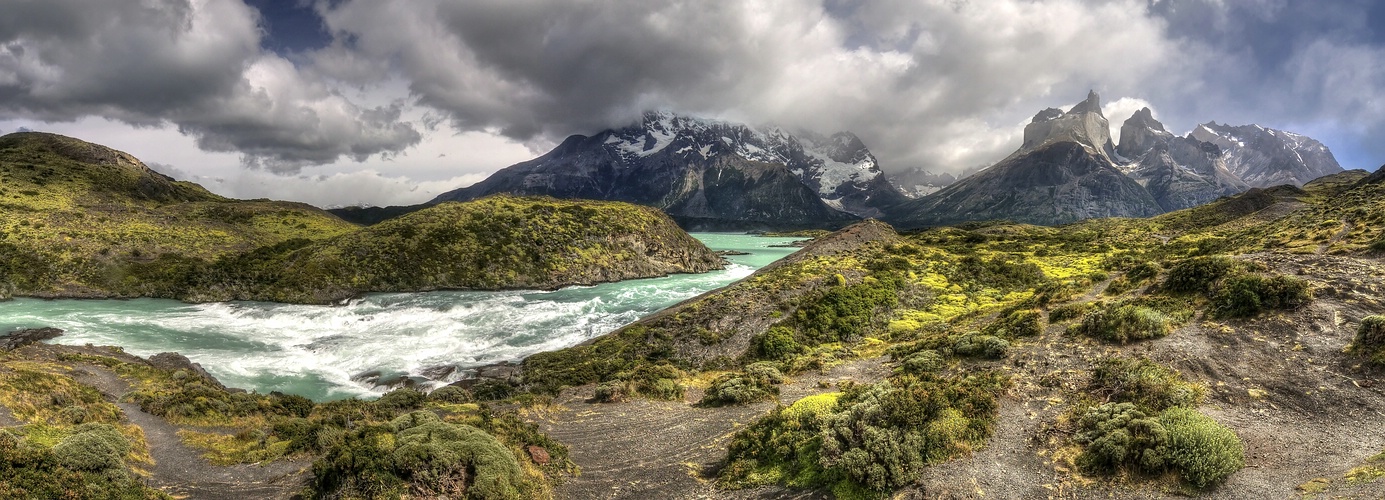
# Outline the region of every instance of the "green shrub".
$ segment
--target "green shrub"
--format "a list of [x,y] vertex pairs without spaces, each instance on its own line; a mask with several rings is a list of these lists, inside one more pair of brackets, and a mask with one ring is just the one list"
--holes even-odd
[[458,404],[473,402],[473,397],[470,391],[454,385],[447,385],[434,390],[427,395],[428,401],[434,401],[443,403]]
[[1351,346],[1353,352],[1369,357],[1373,363],[1385,365],[1385,315],[1373,315],[1363,318]]
[[1234,272],[1238,266],[1237,261],[1225,256],[1214,256],[1212,257],[1197,257],[1181,261],[1171,267],[1163,284],[1163,288],[1174,293],[1212,293],[1215,282]]
[[[857,340],[874,331],[881,329],[888,320],[888,313],[899,304],[899,291],[906,286],[906,280],[894,273],[877,273],[863,279],[860,283],[844,286],[834,286],[819,296],[807,300],[796,311],[792,321],[806,343],[813,345],[832,342]],[[773,357],[763,359],[783,359]]]
[[1152,308],[1130,304],[1124,304],[1091,311],[1084,316],[1081,322],[1069,328],[1069,332],[1101,339],[1113,342],[1124,343],[1131,341],[1163,337],[1172,331],[1171,320],[1162,313]]
[[1171,407],[1193,407],[1200,403],[1205,395],[1205,388],[1198,384],[1187,381],[1177,372],[1145,358],[1129,358],[1114,357],[1100,360],[1093,371],[1090,390],[1098,396],[1110,401],[1132,403],[1146,413],[1157,413]]
[[1099,305],[1098,303],[1088,302],[1079,302],[1077,303],[1071,303],[1056,307],[1050,310],[1048,320],[1051,323],[1056,323],[1080,317]]
[[595,402],[604,403],[612,403],[624,401],[626,396],[623,382],[605,382],[600,384],[595,388],[593,398]]
[[791,358],[803,352],[804,348],[795,340],[793,330],[783,326],[775,326],[752,339],[753,354],[756,359],[773,360],[783,360]]
[[[147,487],[127,473],[123,465],[96,471],[71,469],[62,465],[60,461],[72,461],[74,465],[104,467],[110,455],[95,456],[110,451],[107,447],[109,436],[99,436],[106,431],[96,431],[98,435],[80,439],[93,441],[102,452],[95,452],[75,444],[69,444],[63,453],[72,455],[60,460],[52,449],[29,443],[0,428],[0,498],[88,498],[141,499],[170,498],[165,494]],[[84,452],[92,454],[88,457],[76,457]]]
[[740,487],[779,483],[797,487],[829,487],[834,493],[872,496],[909,483],[916,479],[921,467],[968,453],[988,439],[994,422],[998,394],[1008,386],[1008,379],[995,371],[967,377],[902,376],[876,384],[847,387],[844,392],[809,396],[788,407],[781,407],[732,436],[726,464],[718,475],[723,486]]
[[755,362],[745,367],[745,373],[749,376],[764,380],[772,384],[780,384],[784,382],[785,378],[779,369],[774,363],[766,362]]
[[684,372],[672,365],[664,363],[656,364],[650,364],[646,363],[639,366],[633,371],[627,375],[617,377],[626,380],[629,384],[628,389],[631,394],[659,400],[677,400],[683,397],[685,388],[677,381],[685,376]]
[[1085,446],[1075,462],[1086,473],[1112,473],[1124,468],[1155,475],[1169,469],[1177,472],[1183,480],[1200,489],[1219,481],[1244,466],[1244,447],[1235,433],[1194,409],[1179,407],[1171,407],[1152,417],[1131,403],[1106,403],[1087,412],[1080,420],[1074,441]]
[[386,393],[372,403],[372,404],[390,414],[416,409],[422,407],[428,397],[422,392],[413,388],[399,388]]
[[1170,408],[1160,415],[1159,420],[1167,431],[1168,436],[1166,457],[1169,465],[1178,470],[1184,480],[1196,487],[1201,488],[1221,480],[1244,467],[1244,446],[1234,432],[1195,410],[1184,408]]
[[1166,466],[1168,433],[1157,417],[1151,418],[1131,403],[1106,403],[1088,412],[1080,419],[1074,441],[1085,446],[1075,463],[1086,473],[1110,473],[1127,466],[1137,467],[1141,471],[1153,473],[1161,471]]
[[967,453],[990,436],[997,406],[996,395],[1006,384],[1005,379],[995,372],[966,378],[943,378],[934,376],[904,377],[872,385],[848,388],[837,402],[838,411],[825,419],[820,451],[822,464],[869,490],[883,492],[909,484],[917,478],[921,467]]
[[76,428],[76,433],[65,438],[53,447],[53,454],[59,464],[66,468],[78,471],[98,472],[115,469],[124,469],[124,456],[130,451],[130,445],[118,429],[108,424],[83,424]]
[[1010,343],[1001,338],[989,335],[969,334],[957,338],[952,347],[954,353],[961,356],[978,357],[989,359],[1001,359],[1007,355]]
[[939,371],[944,367],[945,359],[943,355],[935,350],[923,350],[915,353],[904,361],[901,366],[902,370],[907,373],[930,373]]
[[1041,315],[1038,310],[1026,309],[1011,312],[997,319],[983,328],[981,333],[988,335],[1009,339],[1034,336],[1041,334],[1043,330]]
[[775,385],[783,382],[783,377],[779,370],[770,364],[761,362],[748,366],[745,372],[723,374],[712,381],[699,404],[705,406],[737,405],[772,399],[779,394],[779,389]]
[[496,401],[508,399],[517,393],[517,388],[513,385],[505,381],[486,379],[477,383],[470,388],[470,392],[476,401]]
[[1214,316],[1226,318],[1251,317],[1265,310],[1289,309],[1301,306],[1311,300],[1310,288],[1306,281],[1286,276],[1265,277],[1255,274],[1245,274],[1228,278],[1211,297],[1211,311]]
[[366,425],[346,433],[339,443],[327,449],[322,457],[314,463],[314,493],[324,498],[353,497],[375,498],[404,496],[503,499],[530,498],[537,490],[528,482],[514,454],[495,437],[475,427],[444,422],[431,412],[419,411],[398,417],[389,425]]

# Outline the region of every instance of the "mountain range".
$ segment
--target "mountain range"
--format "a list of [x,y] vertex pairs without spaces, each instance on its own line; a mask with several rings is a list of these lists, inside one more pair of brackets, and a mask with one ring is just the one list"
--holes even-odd
[[476,184],[440,195],[430,203],[469,200],[500,193],[626,201],[658,207],[686,225],[725,224],[820,227],[838,227],[863,217],[881,217],[889,208],[907,199],[883,176],[876,159],[856,135],[844,131],[826,137],[810,133],[792,134],[776,127],[762,130],[745,125],[654,112],[645,114],[639,124],[587,136],[573,135],[544,156],[506,168]]
[[1145,107],[1121,124],[1118,144],[1103,113],[1099,95],[1093,92],[1068,110],[1049,108],[1037,113],[1025,128],[1022,146],[995,165],[959,176],[914,168],[887,175],[863,141],[851,132],[820,134],[691,117],[668,112],[646,112],[637,123],[588,135],[572,135],[543,156],[502,169],[477,184],[444,193],[421,206],[335,209],[331,212],[349,221],[370,224],[445,201],[465,201],[500,193],[623,201],[658,207],[688,229],[762,229],[837,228],[863,218],[879,218],[901,227],[923,227],[977,220],[1004,219],[1041,224],[1061,224],[1095,217],[1144,217],[1195,206],[1256,187],[1304,183],[1342,170],[1326,146],[1308,137],[1255,125],[1233,126],[1207,122],[1181,138],[1168,131]]

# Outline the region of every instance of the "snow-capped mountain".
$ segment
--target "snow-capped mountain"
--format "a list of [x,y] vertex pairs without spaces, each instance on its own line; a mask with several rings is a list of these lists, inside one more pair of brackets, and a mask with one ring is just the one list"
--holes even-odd
[[674,217],[711,221],[757,221],[787,225],[833,226],[860,217],[879,216],[885,208],[901,202],[906,198],[885,179],[875,158],[856,135],[844,132],[825,137],[807,133],[793,134],[778,128],[759,129],[745,125],[662,112],[650,112],[636,125],[603,131],[591,137],[573,136],[542,157],[504,169],[478,184],[441,195],[434,202],[469,199],[501,192],[627,201],[660,207]]
[[907,196],[911,198],[918,198],[936,192],[957,181],[958,177],[950,173],[938,173],[918,167],[899,172],[886,175],[888,180]]
[[704,161],[723,155],[734,155],[749,161],[784,165],[829,206],[863,217],[879,216],[882,208],[902,201],[902,195],[884,179],[876,159],[857,136],[849,132],[839,132],[826,137],[809,132],[791,133],[777,127],[759,129],[741,124],[691,117],[665,112],[645,113],[641,124],[611,131],[605,144],[620,151],[627,161],[636,161],[673,147],[672,157],[691,162]]
[[1200,125],[1191,132],[1190,137],[1217,145],[1223,151],[1228,170],[1253,187],[1267,187],[1284,184],[1301,185],[1322,176],[1344,171],[1327,147],[1314,139],[1298,134],[1253,125],[1235,126],[1218,124],[1214,121]]
[[1145,187],[1165,211],[1170,211],[1193,207],[1227,196],[1239,193],[1251,187],[1226,168],[1226,157],[1219,146],[1190,137],[1178,137],[1164,129],[1163,124],[1154,118],[1150,109],[1146,107],[1138,111],[1122,124],[1120,145],[1116,149],[1119,157],[1128,162],[1117,167]]

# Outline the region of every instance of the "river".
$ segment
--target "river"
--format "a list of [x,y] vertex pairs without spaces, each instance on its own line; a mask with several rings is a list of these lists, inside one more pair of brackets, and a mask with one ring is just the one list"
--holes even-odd
[[385,390],[363,374],[377,374],[387,379],[408,376],[432,379],[436,385],[458,379],[465,369],[579,344],[681,301],[728,284],[797,250],[772,246],[797,240],[722,233],[693,233],[710,248],[750,253],[728,257],[730,264],[725,270],[545,291],[446,291],[422,293],[372,294],[335,307],[253,302],[192,304],[160,299],[108,300],[45,300],[21,298],[0,303],[0,333],[18,328],[55,327],[66,331],[52,343],[114,345],[141,357],[174,350],[201,365],[226,385],[260,392],[279,391],[320,400],[376,396]]

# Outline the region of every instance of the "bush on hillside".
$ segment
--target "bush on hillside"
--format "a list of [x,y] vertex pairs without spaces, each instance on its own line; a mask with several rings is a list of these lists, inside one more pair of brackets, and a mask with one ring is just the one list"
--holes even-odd
[[1163,337],[1172,332],[1172,323],[1169,317],[1153,308],[1131,304],[1109,306],[1089,312],[1083,318],[1081,322],[1068,328],[1069,333],[1083,335],[1119,343]]
[[1351,346],[1353,352],[1369,357],[1374,364],[1385,365],[1385,315],[1373,315],[1363,318]]
[[444,422],[431,412],[418,411],[397,418],[388,425],[367,425],[348,432],[338,444],[331,446],[313,466],[315,492],[325,498],[346,497],[400,497],[404,496],[503,499],[529,498],[536,490],[524,474],[514,454],[495,437],[475,427]]
[[782,375],[771,363],[759,362],[748,366],[744,372],[727,373],[717,377],[709,386],[699,404],[705,406],[739,405],[772,399],[779,394],[779,388],[775,386],[785,381]]
[[1265,310],[1292,309],[1308,303],[1311,299],[1310,286],[1301,279],[1285,276],[1266,277],[1255,274],[1246,274],[1227,278],[1211,297],[1211,311],[1214,316],[1225,318],[1251,317]]
[[1233,273],[1238,266],[1237,261],[1228,257],[1220,256],[1189,258],[1174,264],[1169,270],[1162,286],[1166,290],[1176,293],[1198,293],[1209,294],[1213,292],[1213,285],[1219,280]]
[[1202,488],[1219,481],[1244,467],[1244,445],[1234,432],[1207,416],[1193,409],[1175,407],[1164,411],[1158,419],[1167,431],[1167,461],[1172,468],[1178,471],[1184,480],[1196,487]]
[[1093,371],[1089,389],[1104,400],[1134,404],[1143,411],[1153,414],[1172,407],[1193,407],[1200,403],[1205,395],[1206,389],[1200,385],[1186,380],[1177,372],[1145,358],[1130,358],[1114,357],[1100,360]]
[[952,347],[953,353],[960,356],[977,357],[988,359],[1003,359],[1008,353],[1010,343],[1002,338],[990,335],[983,335],[974,333],[958,337]]
[[1042,333],[1043,329],[1041,314],[1038,310],[1024,309],[1011,312],[997,319],[982,329],[981,333],[1008,339],[1036,336]]
[[59,464],[69,469],[78,471],[99,472],[110,470],[121,470],[124,466],[124,456],[130,451],[130,445],[123,435],[111,424],[83,424],[74,429],[76,433],[65,438],[53,447],[53,454]]
[[1156,415],[1149,415],[1132,403],[1106,403],[1087,412],[1081,419],[1074,441],[1085,446],[1075,462],[1085,473],[1108,474],[1125,468],[1147,474],[1158,474],[1166,470],[1176,471],[1184,481],[1195,487],[1202,488],[1219,481],[1244,467],[1244,446],[1234,432],[1194,409],[1178,407],[1171,407]]

